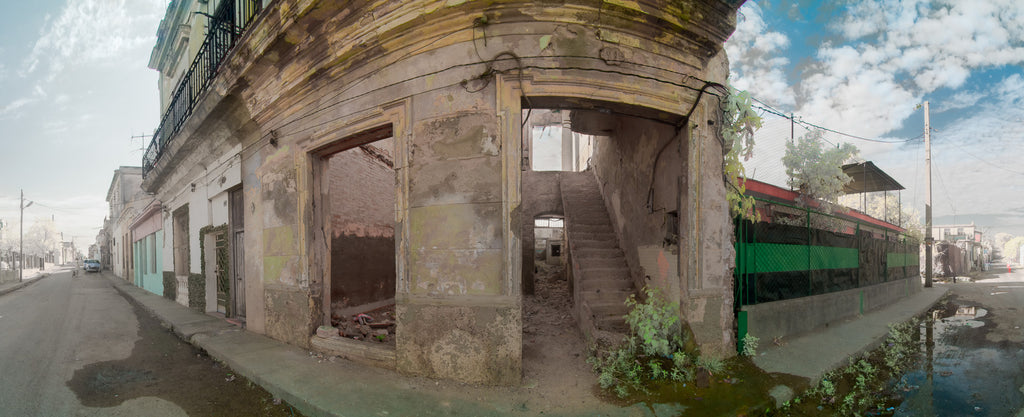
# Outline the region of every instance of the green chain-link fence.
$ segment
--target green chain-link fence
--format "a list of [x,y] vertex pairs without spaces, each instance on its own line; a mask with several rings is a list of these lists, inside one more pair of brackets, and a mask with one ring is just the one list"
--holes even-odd
[[822,294],[862,287],[919,275],[918,242],[897,230],[848,216],[833,215],[782,203],[757,198],[757,209],[763,218],[759,222],[736,221],[736,252],[735,285],[736,307]]

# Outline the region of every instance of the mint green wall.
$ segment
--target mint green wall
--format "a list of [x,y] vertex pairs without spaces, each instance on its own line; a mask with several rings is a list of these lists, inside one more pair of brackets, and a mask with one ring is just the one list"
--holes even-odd
[[[135,270],[135,284],[154,294],[163,296],[163,266],[162,257],[163,249],[161,244],[163,241],[163,231],[160,230],[134,243],[134,249],[133,254]],[[155,256],[155,268],[151,268],[152,257]]]

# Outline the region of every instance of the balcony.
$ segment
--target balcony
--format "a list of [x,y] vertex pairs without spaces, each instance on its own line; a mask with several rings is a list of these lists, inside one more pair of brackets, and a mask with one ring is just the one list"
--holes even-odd
[[144,155],[142,165],[144,177],[152,170],[195,108],[200,98],[217,75],[222,63],[255,18],[261,8],[261,0],[228,0],[221,2],[213,15],[207,15],[210,20],[208,33],[200,49],[188,70],[178,84]]

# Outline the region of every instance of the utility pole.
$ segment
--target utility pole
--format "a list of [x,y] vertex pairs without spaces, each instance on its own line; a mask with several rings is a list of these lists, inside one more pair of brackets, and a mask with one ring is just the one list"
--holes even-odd
[[23,281],[24,258],[23,249],[23,228],[24,208],[26,207],[24,203],[24,195],[23,190],[20,190],[20,197],[19,206],[20,210],[19,225],[19,282]]
[[[794,132],[795,126],[795,115],[792,111],[790,115],[791,127],[791,132],[790,143],[793,144],[795,143],[795,136]],[[793,185],[791,183],[790,185],[790,190],[793,191],[794,189]],[[792,176],[789,177],[789,182],[792,183]]]
[[926,100],[924,103],[924,130],[926,173],[926,207],[925,214],[926,218],[925,233],[925,280],[924,287],[929,288],[933,286],[933,270],[932,253],[934,240],[932,234],[932,199],[931,168],[930,134],[929,115],[929,104]]

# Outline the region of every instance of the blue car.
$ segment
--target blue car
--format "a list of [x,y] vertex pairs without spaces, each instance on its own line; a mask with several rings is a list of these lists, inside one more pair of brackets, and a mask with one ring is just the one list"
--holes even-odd
[[101,269],[101,265],[98,260],[90,259],[85,259],[83,269],[88,272],[99,272]]

